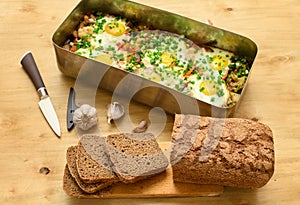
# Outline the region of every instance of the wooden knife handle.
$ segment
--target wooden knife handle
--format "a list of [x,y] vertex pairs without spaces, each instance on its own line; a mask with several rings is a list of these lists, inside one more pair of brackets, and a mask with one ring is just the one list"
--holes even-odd
[[37,90],[42,87],[45,87],[44,83],[42,79],[36,64],[31,52],[27,52],[23,57],[21,60],[21,63],[24,69],[32,81],[36,89]]

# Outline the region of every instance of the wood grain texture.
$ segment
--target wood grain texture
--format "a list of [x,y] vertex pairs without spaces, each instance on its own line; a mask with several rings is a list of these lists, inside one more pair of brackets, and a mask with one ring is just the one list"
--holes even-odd
[[[268,204],[298,204],[300,200],[300,136],[300,93],[298,88],[300,79],[300,37],[300,2],[296,0],[255,0],[251,1],[245,0],[236,1],[232,0],[191,0],[187,1],[179,0],[153,1],[139,0],[135,1],[183,15],[204,22],[209,20],[216,26],[248,37],[257,43],[259,50],[253,68],[246,93],[235,116],[249,119],[254,118],[270,126],[274,132],[275,148],[275,173],[270,182],[262,188],[257,190],[249,190],[226,188],[224,194],[218,197],[134,199],[115,200],[111,199],[99,200],[78,200],[66,196],[62,189],[62,178],[65,162],[65,153],[68,146],[78,141],[75,131],[68,133],[65,124],[67,99],[70,86],[74,86],[74,80],[63,76],[57,69],[54,51],[51,40],[52,35],[56,29],[78,2],[73,0],[58,1],[18,0],[1,0],[0,5],[2,9],[0,16],[0,40],[2,47],[0,51],[1,60],[0,65],[1,72],[0,79],[0,134],[1,138],[0,147],[0,204],[67,204],[80,205],[93,203],[98,204],[112,204],[120,201],[124,204],[140,203],[147,204]],[[37,104],[38,98],[33,85],[20,65],[20,59],[27,50],[32,51],[56,110],[62,127],[62,140],[57,139],[40,112]],[[106,125],[105,113],[106,107],[110,100],[112,94],[99,89],[96,99],[101,131],[105,134],[117,131],[116,127]],[[132,102],[131,108],[135,111],[130,114],[132,121],[136,123],[143,118],[147,118],[150,108]],[[159,140],[168,140],[170,136],[173,120],[173,116],[166,116],[166,125]],[[50,173],[46,175],[38,173],[41,166],[50,168]]]

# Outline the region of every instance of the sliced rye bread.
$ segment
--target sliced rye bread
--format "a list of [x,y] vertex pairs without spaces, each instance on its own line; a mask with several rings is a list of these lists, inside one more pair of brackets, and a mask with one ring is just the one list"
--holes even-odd
[[81,198],[101,198],[103,194],[106,194],[110,192],[110,188],[112,188],[109,186],[98,191],[94,193],[87,193],[82,190],[78,185],[75,180],[72,176],[70,172],[67,164],[66,164],[64,172],[63,181],[63,189],[67,195],[74,197]]
[[192,115],[176,114],[172,135],[172,149],[170,159],[173,171],[173,178],[175,182],[180,182],[204,184],[212,184],[242,188],[259,188],[265,185],[269,181],[273,174],[274,170],[274,152],[273,135],[271,130],[268,126],[261,123],[246,119],[230,118],[222,119]]
[[80,139],[78,144],[77,155],[76,163],[78,172],[80,179],[86,183],[107,182],[115,182],[119,180],[113,171],[111,162],[106,152],[106,143],[105,138],[97,135],[83,135]]
[[169,163],[167,158],[162,151],[159,146],[156,140],[154,135],[150,133],[118,133],[118,134],[107,135],[107,150],[115,172],[118,176],[121,181],[125,183],[133,183],[139,180],[147,178],[165,171]]
[[83,182],[80,178],[77,168],[76,163],[77,156],[78,146],[72,146],[67,149],[67,151],[66,158],[69,170],[72,176],[75,180],[78,185],[84,192],[89,193],[94,193],[99,190],[104,188],[114,183],[115,181],[113,180],[105,182],[87,183]]

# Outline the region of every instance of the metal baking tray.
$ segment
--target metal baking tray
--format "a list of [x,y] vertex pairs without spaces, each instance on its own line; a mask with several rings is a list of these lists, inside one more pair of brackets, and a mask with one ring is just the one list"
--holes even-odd
[[212,45],[215,47],[233,52],[238,55],[246,58],[250,65],[250,75],[252,65],[257,53],[257,46],[253,41],[243,36],[218,28],[173,13],[126,0],[82,0],[71,12],[54,33],[52,39],[56,55],[57,63],[59,70],[64,74],[70,77],[76,78],[80,75],[89,78],[88,82],[99,82],[99,87],[113,92],[113,96],[120,96],[127,97],[141,103],[154,107],[159,107],[169,113],[197,114],[201,115],[217,117],[229,117],[233,115],[245,92],[247,85],[247,81],[244,87],[239,100],[233,107],[217,107],[166,87],[157,83],[148,80],[136,75],[85,57],[73,53],[63,48],[64,43],[69,39],[73,32],[77,27],[83,17],[87,12],[96,11],[122,16],[128,19],[148,25],[154,25],[156,29],[167,31],[182,35],[191,40],[199,46]]

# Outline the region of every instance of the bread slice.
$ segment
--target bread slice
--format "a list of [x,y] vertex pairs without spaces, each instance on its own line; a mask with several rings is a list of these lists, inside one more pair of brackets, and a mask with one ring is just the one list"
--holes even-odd
[[78,146],[72,146],[68,148],[67,151],[66,157],[68,166],[70,173],[75,180],[78,185],[84,192],[89,193],[94,193],[99,190],[104,188],[114,183],[116,181],[114,180],[113,180],[105,182],[87,183],[86,183],[81,180],[79,175],[77,169],[76,163]]
[[86,183],[107,182],[115,182],[119,180],[113,171],[111,162],[106,152],[106,145],[105,138],[97,135],[83,135],[80,139],[78,146],[76,163],[78,172],[80,179]]
[[107,150],[109,154],[110,159],[113,164],[114,170],[118,176],[121,181],[125,183],[132,183],[137,181],[165,171],[169,164],[168,160],[160,148],[153,134],[147,133],[120,133],[118,134],[114,134],[107,136]]
[[259,188],[266,184],[272,176],[274,171],[274,148],[272,131],[269,127],[261,123],[250,120],[233,118],[221,119],[191,115],[184,115],[180,114],[175,116],[175,120],[172,135],[172,149],[170,158],[173,171],[173,180],[176,182],[183,182],[203,184],[212,184],[244,188]]
[[72,176],[69,170],[68,165],[66,165],[65,168],[63,178],[63,189],[67,195],[74,197],[81,198],[101,198],[103,194],[106,194],[110,192],[110,186],[100,190],[94,193],[90,194],[83,191],[78,185],[75,180]]

